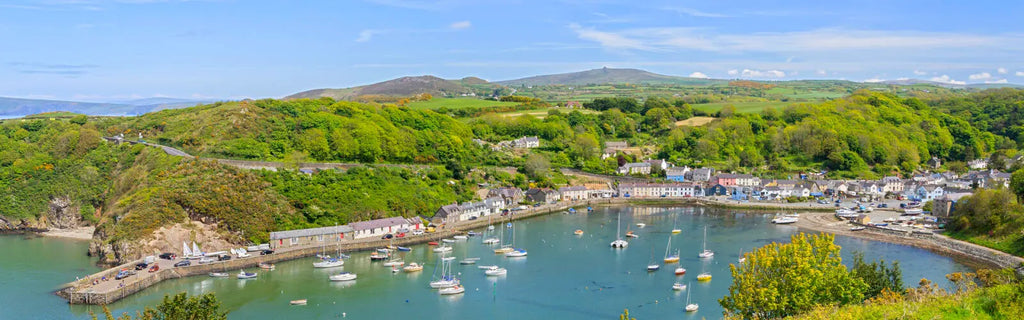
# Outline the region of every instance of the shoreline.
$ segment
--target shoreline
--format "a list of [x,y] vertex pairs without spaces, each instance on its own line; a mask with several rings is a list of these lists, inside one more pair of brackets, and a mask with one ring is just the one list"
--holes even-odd
[[49,229],[45,231],[37,232],[36,233],[42,236],[47,237],[68,239],[86,241],[91,241],[96,228],[91,226],[86,226],[69,229]]

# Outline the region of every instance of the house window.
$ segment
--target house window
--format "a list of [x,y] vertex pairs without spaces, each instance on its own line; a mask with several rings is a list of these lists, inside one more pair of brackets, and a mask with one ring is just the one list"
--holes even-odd
[[290,245],[294,245],[298,243],[298,238],[293,238],[295,237],[291,238],[290,239]]
[[324,237],[323,235],[319,235],[318,237],[318,241],[322,242],[324,241]]

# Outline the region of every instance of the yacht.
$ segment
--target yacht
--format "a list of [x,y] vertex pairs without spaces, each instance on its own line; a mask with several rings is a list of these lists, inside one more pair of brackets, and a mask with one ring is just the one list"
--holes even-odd
[[243,270],[241,270],[237,276],[238,279],[253,279],[257,277],[257,273],[250,273],[246,272]]
[[455,285],[450,287],[444,288],[439,290],[439,294],[444,295],[448,295],[461,294],[465,292],[465,290],[463,286],[459,285]]
[[684,275],[686,273],[686,269],[680,266],[681,267],[677,267],[674,272],[676,276],[680,275]]
[[358,277],[355,273],[347,272],[340,272],[340,273],[333,275],[329,276],[329,280],[332,281],[350,281],[354,280]]
[[620,232],[621,222],[621,212],[617,220],[617,239],[612,242],[611,242],[610,246],[613,248],[625,248],[628,246],[628,242],[622,239],[619,232]]
[[485,275],[490,276],[503,276],[507,274],[507,269],[498,267],[496,266],[492,266],[492,267],[484,271]]
[[704,235],[703,248],[702,252],[699,253],[699,257],[702,258],[710,258],[714,256],[714,252],[706,248],[707,228],[705,225],[704,231]]
[[318,262],[314,262],[313,265],[314,268],[327,268],[340,267],[344,265],[344,261],[341,259],[327,257]]
[[413,262],[403,268],[403,271],[408,273],[421,271],[423,270],[423,266],[417,263]]
[[698,304],[691,304],[690,301],[690,291],[687,291],[687,303],[685,307],[686,312],[694,312],[698,310],[699,308]]
[[673,290],[678,291],[684,290],[688,287],[684,284],[678,283],[674,283],[672,287]]

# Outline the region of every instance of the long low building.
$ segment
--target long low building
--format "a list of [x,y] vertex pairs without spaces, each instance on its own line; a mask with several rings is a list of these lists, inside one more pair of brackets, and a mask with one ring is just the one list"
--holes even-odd
[[703,188],[698,185],[686,183],[640,183],[634,184],[631,183],[627,184],[620,184],[618,189],[621,196],[636,197],[642,198],[647,197],[698,197],[704,195]]
[[302,246],[312,244],[321,244],[327,242],[338,242],[347,239],[353,239],[353,228],[347,225],[335,226],[306,229],[270,232],[271,245],[276,248],[295,246]]

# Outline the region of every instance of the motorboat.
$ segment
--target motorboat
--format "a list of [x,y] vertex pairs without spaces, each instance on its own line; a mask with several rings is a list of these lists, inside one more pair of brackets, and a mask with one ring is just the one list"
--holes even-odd
[[574,234],[577,235],[583,235],[585,231],[578,229],[574,231]]
[[649,264],[647,267],[647,271],[651,272],[656,271],[660,269],[660,265],[656,264]]
[[383,254],[379,252],[372,252],[370,256],[370,260],[373,261],[381,261],[386,260],[390,258],[390,255],[385,253],[386,254]]
[[682,230],[680,229],[672,229],[671,232],[673,234],[677,234],[681,233]]
[[455,257],[446,257],[442,258],[442,261],[451,261],[455,259]]
[[257,273],[250,273],[246,272],[243,270],[241,270],[237,276],[238,279],[254,279],[257,277]]
[[453,250],[452,247],[451,247],[443,245],[441,246],[435,247],[433,250],[433,252],[440,253],[445,253],[450,252]]
[[628,246],[628,242],[619,238],[611,243],[611,247],[614,248],[625,248]]
[[481,234],[473,231],[469,231],[468,233],[467,231],[467,236],[471,236],[470,237],[479,235]]
[[483,244],[486,244],[491,245],[500,243],[500,240],[496,238],[487,238],[482,241]]
[[354,280],[358,277],[355,273],[347,272],[340,272],[340,273],[329,276],[329,280],[332,281],[350,281]]
[[447,243],[453,243],[456,241],[452,239],[442,239],[442,242]]
[[674,274],[678,276],[679,275],[683,275],[686,273],[686,269],[682,267],[678,267],[674,270]]
[[452,237],[454,238],[452,239],[457,240],[467,240],[468,238],[468,236],[464,235],[457,235]]
[[487,228],[487,230],[492,231],[496,228],[492,225],[489,225]]
[[861,231],[866,229],[866,227],[862,226],[855,226],[857,227],[852,227],[851,226],[850,231]]
[[490,276],[503,276],[507,274],[507,269],[498,267],[496,266],[492,266],[492,268],[490,268],[484,271],[485,275]]
[[639,228],[643,228],[647,225],[644,223],[638,223],[635,225]]
[[709,273],[705,272],[698,275],[697,278],[698,281],[709,281],[712,279],[712,275]]
[[403,268],[403,271],[408,273],[421,271],[423,270],[423,266],[417,263],[413,262],[412,262]]
[[633,238],[637,238],[640,236],[636,235],[633,231],[628,231],[625,235],[626,237]]
[[301,299],[297,300],[291,300],[290,303],[292,305],[307,305],[307,299]]
[[465,292],[465,288],[463,286],[459,285],[455,285],[450,287],[444,288],[439,290],[439,294],[444,295],[448,295],[461,294]]
[[672,287],[673,290],[678,291],[684,290],[688,287],[684,284],[678,283],[674,283]]
[[404,265],[404,261],[400,260],[391,260],[389,261],[384,263],[383,266],[390,267],[399,267]]
[[513,251],[505,253],[506,258],[507,257],[523,257],[527,256],[527,251],[523,249],[514,249]]
[[427,243],[428,245],[433,246],[437,246],[439,243],[435,241],[431,241]]
[[410,252],[412,249],[408,247],[406,247],[398,246],[397,249],[398,251],[405,252]]
[[498,267],[495,265],[481,265],[477,267],[479,268],[477,269],[482,269],[484,270]]
[[215,277],[219,278],[228,277],[229,275],[228,273],[222,272],[213,272],[209,273],[210,278],[211,277]]
[[258,266],[260,269],[269,270],[273,270],[275,269],[275,265],[270,263],[259,263]]
[[479,259],[480,258],[467,258],[465,259],[460,261],[460,264],[465,265],[471,265],[476,264]]
[[327,257],[318,262],[314,262],[313,265],[314,268],[327,268],[340,267],[344,265],[344,260],[336,258],[331,258]]

